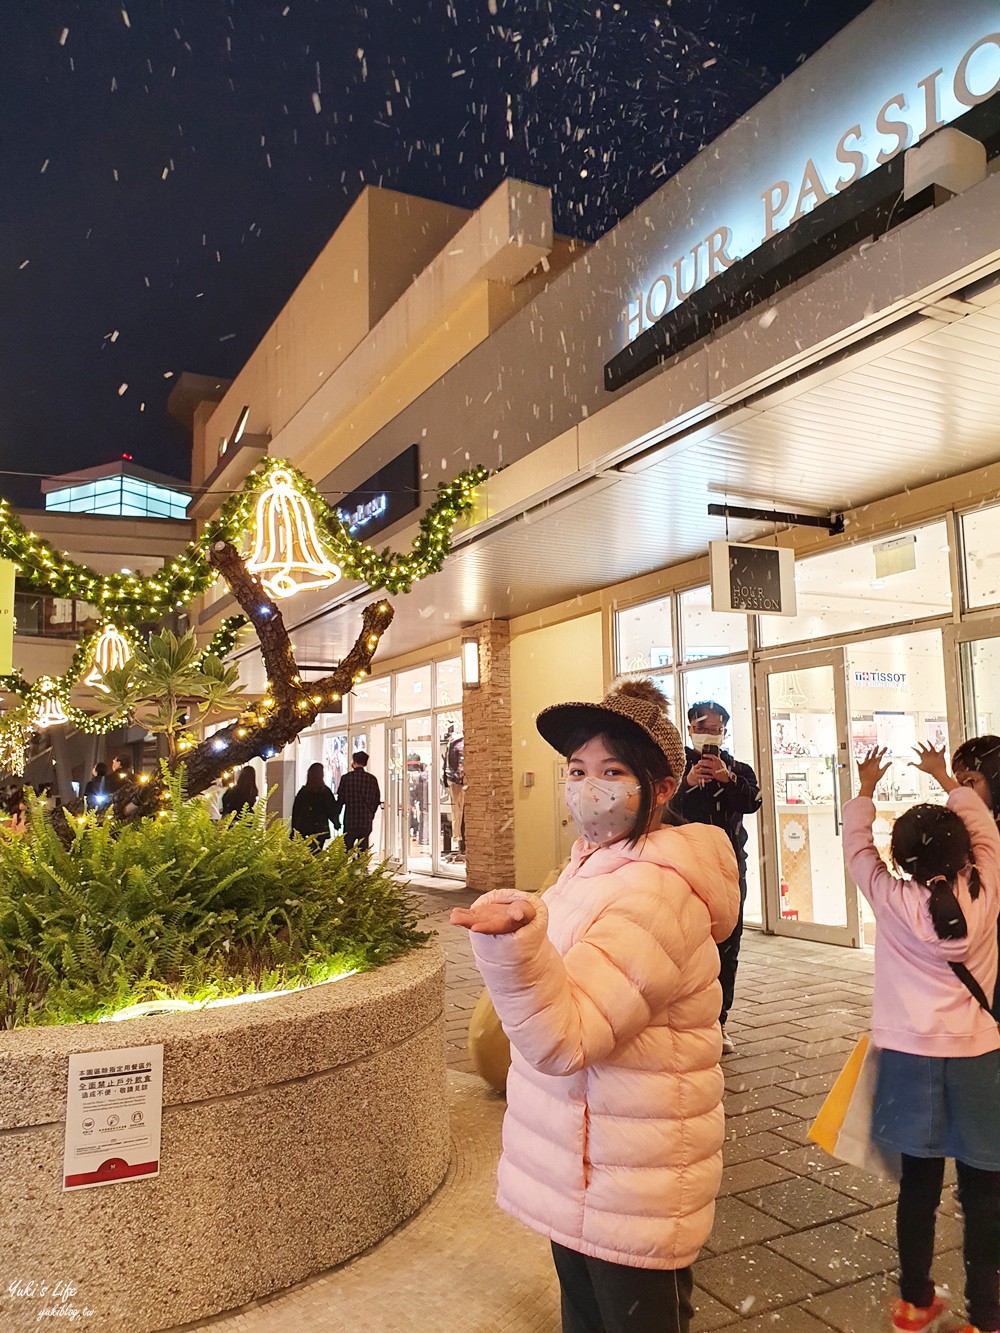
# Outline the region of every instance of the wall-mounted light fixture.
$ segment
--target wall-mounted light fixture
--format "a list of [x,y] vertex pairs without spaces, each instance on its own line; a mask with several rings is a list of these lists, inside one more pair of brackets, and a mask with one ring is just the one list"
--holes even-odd
[[468,689],[479,689],[481,684],[479,640],[475,637],[462,638],[461,655],[463,688]]
[[250,412],[250,405],[244,405],[241,410],[234,429],[230,436],[225,437],[220,444],[219,453],[222,457],[231,446],[238,444],[245,432]]

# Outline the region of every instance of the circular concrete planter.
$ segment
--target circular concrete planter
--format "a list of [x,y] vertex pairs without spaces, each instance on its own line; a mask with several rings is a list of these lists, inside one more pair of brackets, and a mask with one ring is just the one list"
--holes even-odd
[[[49,1325],[41,1310],[60,1304],[56,1283],[72,1284],[69,1306],[94,1312],[74,1322],[83,1329],[136,1333],[163,1329],[244,1304],[341,1262],[379,1240],[421,1207],[444,1178],[449,1157],[443,1022],[444,962],[435,944],[375,971],[289,995],[247,1004],[112,1023],[0,1032],[0,1323],[4,1331]],[[164,1100],[160,1176],[71,1192],[61,1190],[68,1054],[163,1042]]]

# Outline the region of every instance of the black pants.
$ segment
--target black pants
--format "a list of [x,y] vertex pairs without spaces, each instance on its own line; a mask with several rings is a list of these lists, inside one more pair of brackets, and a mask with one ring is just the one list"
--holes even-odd
[[586,1256],[552,1242],[552,1251],[561,1290],[562,1333],[689,1333],[693,1309],[691,1301],[693,1282],[692,1269],[667,1270],[636,1268]]
[[358,846],[363,852],[369,850],[369,842],[371,831],[371,826],[366,830],[349,830],[345,828],[344,833],[344,838],[345,846],[348,851]]
[[[957,1161],[958,1189],[964,1216],[964,1250],[967,1314],[971,1323],[980,1330],[1000,1330],[1000,1172],[986,1172]],[[900,1263],[900,1292],[903,1299],[924,1309],[933,1302],[934,1286],[930,1276],[934,1250],[936,1212],[941,1198],[945,1162],[943,1158],[919,1158],[903,1155],[901,1184],[897,1212],[897,1239]]]
[[746,878],[741,875],[740,882],[740,908],[737,923],[731,935],[718,946],[720,961],[720,972],[719,977],[722,988],[722,1007],[720,1015],[720,1022],[725,1025],[734,1002],[735,986],[744,921],[744,906],[747,894]]

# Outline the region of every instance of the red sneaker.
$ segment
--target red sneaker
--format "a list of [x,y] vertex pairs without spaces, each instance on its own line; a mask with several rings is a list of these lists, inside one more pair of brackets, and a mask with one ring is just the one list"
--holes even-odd
[[939,1327],[939,1321],[948,1311],[949,1303],[946,1297],[940,1294],[936,1294],[930,1307],[917,1307],[899,1298],[892,1307],[892,1329],[900,1333],[931,1333]]

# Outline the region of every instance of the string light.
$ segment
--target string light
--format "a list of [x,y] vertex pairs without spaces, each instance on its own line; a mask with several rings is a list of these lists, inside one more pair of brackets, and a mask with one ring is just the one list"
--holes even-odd
[[[90,735],[106,734],[123,724],[124,714],[96,716],[72,705],[70,692],[81,683],[102,687],[96,675],[100,637],[117,632],[128,642],[129,632],[160,619],[172,608],[181,609],[219,583],[219,574],[208,554],[219,541],[237,546],[252,532],[264,540],[260,554],[265,557],[272,516],[275,522],[272,554],[280,558],[273,577],[300,586],[324,586],[340,575],[392,593],[409,591],[414,581],[439,571],[450,550],[453,530],[461,517],[473,510],[476,490],[490,474],[482,467],[468,469],[449,483],[438,485],[436,499],[420,519],[419,531],[408,554],[380,553],[351,535],[337,513],[305,476],[284,460],[269,458],[257,466],[200,535],[154,575],[144,576],[125,570],[105,576],[61,553],[23,525],[6,499],[0,498],[0,557],[13,561],[23,582],[56,597],[74,598],[108,613],[105,625],[80,642],[66,674],[56,679],[43,678],[31,686],[19,672],[0,678],[0,687],[18,695],[19,703],[0,715],[0,762],[12,772],[22,771],[25,745],[32,728],[66,722]],[[245,617],[228,617],[199,658],[227,656],[232,651]],[[301,534],[306,580],[292,578],[294,558],[284,565]],[[102,648],[101,675],[120,662],[117,650]],[[254,707],[266,711],[276,707],[269,694]],[[266,495],[281,492],[278,509],[264,503]],[[258,711],[251,711],[247,719],[253,726],[263,723]],[[324,585],[308,582],[318,575],[317,564],[323,569]],[[273,607],[263,606],[258,611],[264,619],[274,614]],[[294,526],[287,534],[278,524],[282,517]],[[377,608],[384,615],[390,607],[382,601]],[[372,635],[368,647],[377,645],[378,635]]]

